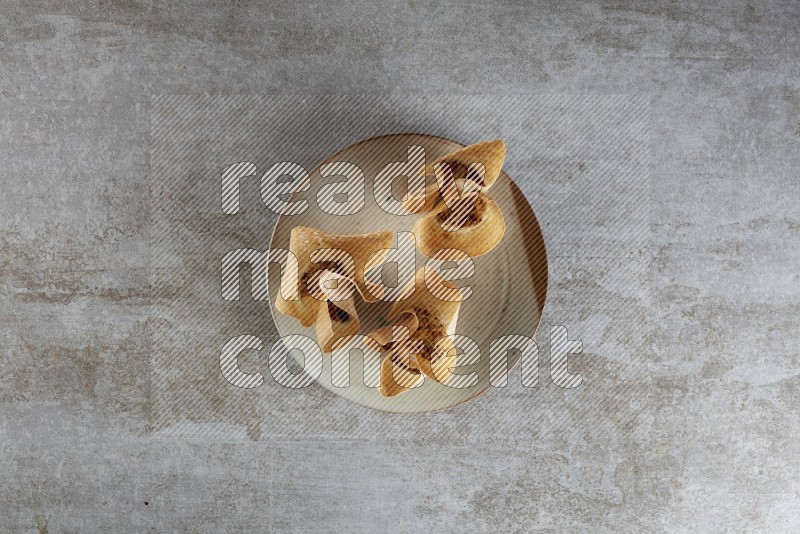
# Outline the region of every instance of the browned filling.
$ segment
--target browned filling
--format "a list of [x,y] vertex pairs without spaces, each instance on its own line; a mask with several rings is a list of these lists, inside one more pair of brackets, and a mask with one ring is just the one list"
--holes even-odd
[[337,322],[346,322],[350,320],[350,315],[344,310],[338,307],[329,301],[328,304],[328,313],[331,320]]
[[[411,368],[405,362],[401,361],[398,355],[393,352],[390,352],[389,356],[394,364],[399,367],[410,373],[414,374],[418,374],[421,372],[417,369]],[[396,341],[391,341],[386,344],[382,346],[386,351],[392,351],[396,344]]]
[[452,172],[452,178],[454,181],[463,180],[467,180],[472,182],[482,188],[485,186],[485,180],[484,175],[480,173],[473,167],[459,163],[450,163],[449,165]]
[[433,350],[437,342],[446,334],[444,326],[427,309],[417,306],[413,308],[419,322],[417,330],[412,334],[411,339],[422,341],[424,348],[420,356],[431,362]]
[[420,371],[418,369],[409,367],[406,363],[401,361],[393,352],[390,357],[393,363],[397,366],[412,374],[420,374]]
[[[483,214],[486,208],[486,201],[480,194],[472,198],[467,198],[459,201],[459,205],[463,202],[473,202],[470,211],[460,216],[457,221],[452,221],[462,228],[476,225],[482,221]],[[437,213],[436,218],[440,225],[448,222],[449,218],[453,216],[455,210],[451,206]],[[457,209],[462,206],[456,206]]]
[[309,283],[316,273],[325,270],[333,271],[339,274],[343,274],[340,264],[334,261],[323,261],[311,265],[308,270],[301,276],[300,283],[300,296],[302,297],[310,295]]
[[[432,315],[427,309],[418,306],[414,306],[413,310],[419,321],[417,330],[409,337],[413,341],[421,341],[423,346],[421,353],[417,355],[426,360],[431,361],[434,348],[437,342],[446,335],[445,329],[439,320]],[[408,366],[397,354],[391,352],[390,357],[393,363],[399,367],[413,374],[420,374],[419,370]],[[397,342],[393,340],[382,346],[385,351],[392,351]]]

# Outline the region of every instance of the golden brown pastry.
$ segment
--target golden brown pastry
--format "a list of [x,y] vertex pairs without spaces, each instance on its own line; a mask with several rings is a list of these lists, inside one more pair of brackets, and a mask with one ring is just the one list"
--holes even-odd
[[460,250],[472,257],[480,256],[492,250],[501,240],[505,231],[505,223],[499,208],[486,192],[496,181],[501,171],[506,152],[503,140],[494,140],[471,145],[438,158],[426,166],[426,176],[435,175],[437,181],[426,186],[424,200],[420,196],[407,195],[404,204],[410,212],[426,214],[414,224],[413,230],[419,250],[428,257],[434,256],[439,250],[451,248]]
[[[297,272],[291,272],[288,267],[281,277],[282,290],[278,292],[276,307],[281,313],[298,319],[304,327],[316,323],[321,305],[331,300],[331,290],[326,291],[320,284],[345,284],[341,289],[357,290],[365,301],[378,301],[383,294],[384,288],[379,284],[372,283],[366,279],[364,273],[382,262],[393,239],[393,233],[386,231],[355,235],[336,235],[305,227],[296,227],[291,232],[289,250],[297,257]],[[291,294],[292,285],[299,295],[299,300],[285,300],[282,294]],[[350,306],[339,302],[332,302],[346,312]],[[321,278],[327,273],[332,273],[337,276]],[[352,287],[345,287],[348,280],[352,283]],[[345,295],[340,300],[347,300]]]
[[338,342],[351,335],[358,333],[361,325],[354,306],[354,297],[339,302],[326,301],[319,304],[315,325],[317,340],[322,352],[326,353],[331,352],[339,347]]
[[312,284],[316,284],[316,287],[312,287],[312,293],[318,292],[322,300],[318,305],[314,323],[318,345],[324,353],[332,352],[345,342],[347,337],[355,334],[359,331],[361,324],[355,307],[356,289],[353,281],[333,271],[324,270],[316,272],[312,278]]
[[402,293],[403,299],[394,303],[388,314],[389,325],[372,332],[365,337],[365,342],[383,353],[381,368],[379,392],[385,396],[394,396],[403,393],[423,381],[423,374],[445,384],[451,375],[450,369],[456,365],[456,351],[451,338],[455,331],[461,301],[443,300],[439,294],[445,288],[450,291],[459,290],[434,269],[423,267],[418,270],[413,281],[406,286]]
[[506,153],[505,143],[500,139],[473,144],[435,159],[425,167],[425,175],[436,180],[426,186],[423,199],[418,195],[408,194],[404,200],[404,205],[410,213],[426,213],[434,209],[445,200],[449,204],[471,192],[486,191],[495,183],[501,171]]
[[446,203],[439,204],[433,212],[417,220],[412,230],[419,249],[424,255],[431,257],[438,251],[444,249],[458,249],[475,258],[487,253],[500,243],[505,232],[505,221],[496,202],[483,193],[475,193],[459,200],[449,207]]

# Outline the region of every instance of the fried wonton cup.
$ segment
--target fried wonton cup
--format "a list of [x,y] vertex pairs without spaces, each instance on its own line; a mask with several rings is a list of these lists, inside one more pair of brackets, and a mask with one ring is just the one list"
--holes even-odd
[[496,202],[483,193],[476,193],[460,200],[450,207],[443,202],[431,213],[417,220],[412,230],[419,250],[428,257],[433,257],[440,249],[456,249],[464,252],[471,257],[477,257],[486,254],[499,244],[505,232],[505,221]]
[[[353,284],[352,289],[358,292],[365,301],[374,302],[382,297],[385,288],[379,284],[373,283],[366,279],[365,272],[377,267],[384,260],[393,239],[393,233],[386,231],[355,235],[336,235],[305,227],[296,227],[291,232],[289,250],[297,257],[297,272],[293,272],[290,266],[281,276],[281,287],[276,300],[276,307],[281,313],[298,319],[303,326],[311,326],[317,319],[320,305],[331,298],[319,287],[319,277],[326,272],[335,273],[339,278],[351,280]],[[282,294],[292,294],[293,285],[299,296],[299,300],[285,300]],[[348,295],[341,299],[346,300]]]
[[390,397],[396,396],[422,384],[424,380],[423,376],[417,367],[416,362],[417,358],[413,354],[411,348],[396,347],[394,350],[386,350],[381,362],[380,371],[379,393],[383,396]]
[[349,336],[357,333],[361,325],[355,309],[354,298],[350,297],[349,299],[339,302],[326,301],[321,303],[318,309],[315,325],[317,340],[322,352],[329,353],[339,348],[338,341]]
[[393,304],[388,315],[389,325],[374,331],[366,336],[365,342],[383,354],[379,392],[386,396],[398,395],[419,384],[425,375],[445,384],[451,375],[451,370],[456,364],[456,351],[450,336],[454,334],[461,301],[443,300],[458,289],[434,269],[423,267],[416,272],[415,279],[404,288],[400,300]]
[[408,194],[404,200],[404,207],[410,213],[428,213],[443,202],[450,204],[473,192],[485,192],[495,183],[501,171],[506,153],[505,143],[500,139],[473,144],[435,159],[425,167],[425,176],[434,177],[435,181],[427,185],[424,190],[424,199],[418,195]]
[[326,299],[318,304],[316,319],[314,323],[318,343],[323,353],[331,352],[339,348],[339,341],[349,336],[357,333],[361,325],[355,306],[355,290],[353,281],[332,271],[323,271],[317,279],[317,289]]

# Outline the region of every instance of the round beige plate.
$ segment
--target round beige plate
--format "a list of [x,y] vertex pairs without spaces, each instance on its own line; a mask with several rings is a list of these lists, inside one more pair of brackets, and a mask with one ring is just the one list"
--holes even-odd
[[[481,351],[479,363],[457,367],[455,374],[477,373],[478,381],[474,386],[461,389],[446,386],[429,379],[420,386],[400,396],[388,398],[380,395],[376,387],[368,387],[365,382],[376,385],[378,354],[351,350],[349,387],[335,387],[331,379],[331,354],[323,355],[323,371],[317,382],[334,394],[364,406],[384,411],[410,413],[444,409],[467,401],[490,389],[489,348],[491,341],[510,334],[533,337],[540,320],[547,289],[547,260],[541,229],[528,201],[504,171],[489,192],[501,208],[506,224],[506,232],[502,242],[486,255],[474,259],[475,273],[473,277],[456,282],[460,286],[470,285],[473,290],[472,296],[462,303],[455,334],[467,336],[476,342]],[[322,211],[315,200],[318,189],[325,184],[342,180],[336,177],[322,178],[317,167],[310,174],[311,188],[292,197],[308,199],[309,208],[302,214],[280,216],[273,233],[270,248],[288,249],[291,229],[297,226],[306,226],[337,234],[355,234],[384,230],[409,232],[419,215],[396,216],[384,212],[374,200],[372,182],[378,171],[388,163],[407,160],[408,145],[423,145],[427,161],[462,147],[460,143],[435,136],[418,134],[396,134],[367,139],[333,154],[320,164],[336,161],[346,161],[359,166],[366,176],[366,206],[360,213],[347,216],[333,216]],[[276,311],[273,306],[279,286],[277,274],[271,271],[269,284],[272,315],[281,337],[297,334],[316,339],[314,328],[303,328],[299,322]],[[363,334],[384,324],[390,303],[357,304]],[[520,359],[519,350],[509,353],[508,370]],[[417,251],[417,267],[423,266],[427,259]],[[302,366],[302,356],[293,351]],[[498,375],[491,377],[496,384]]]

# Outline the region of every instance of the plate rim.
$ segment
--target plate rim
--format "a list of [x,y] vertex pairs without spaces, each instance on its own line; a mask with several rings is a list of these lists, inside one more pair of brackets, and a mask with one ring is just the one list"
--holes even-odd
[[[529,210],[532,217],[532,224],[530,228],[521,227],[526,237],[532,236],[538,241],[537,245],[541,250],[541,256],[538,260],[542,275],[538,285],[534,277],[534,285],[537,296],[541,293],[541,299],[537,298],[537,305],[538,317],[530,335],[532,340],[538,332],[543,318],[549,286],[549,273],[550,263],[548,257],[546,243],[540,222],[532,205],[525,195],[508,173],[506,173],[503,165],[500,172],[506,176],[514,205],[519,207],[520,203]],[[373,142],[383,138],[410,136],[419,136],[437,139],[451,143],[463,148],[469,146],[441,135],[406,131],[378,135],[359,140],[337,150],[319,161],[308,173],[309,177],[318,171],[321,166],[334,160],[340,154],[368,142]],[[402,415],[415,415],[439,412],[452,409],[481,397],[493,388],[490,381],[488,386],[472,396],[445,407],[432,408],[413,411],[406,411],[378,408],[338,395],[321,384],[316,379],[312,382],[334,396],[342,399],[360,407],[380,412]],[[270,315],[281,340],[282,340],[275,315],[274,303],[268,293]],[[270,233],[270,250],[279,224],[283,215],[278,215]],[[508,377],[522,359],[520,355],[507,369],[502,378]],[[532,261],[530,248],[526,247],[527,258],[528,264]],[[290,195],[296,195],[299,191],[294,191]],[[306,373],[304,366],[302,373]]]

